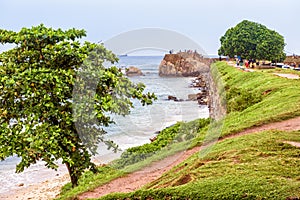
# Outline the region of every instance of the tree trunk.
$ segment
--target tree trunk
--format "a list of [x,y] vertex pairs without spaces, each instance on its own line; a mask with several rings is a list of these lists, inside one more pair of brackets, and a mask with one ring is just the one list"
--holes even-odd
[[68,170],[72,185],[73,188],[77,186],[78,186],[78,178],[79,178],[77,174],[73,168],[73,167],[70,166],[69,163],[66,163],[67,168]]

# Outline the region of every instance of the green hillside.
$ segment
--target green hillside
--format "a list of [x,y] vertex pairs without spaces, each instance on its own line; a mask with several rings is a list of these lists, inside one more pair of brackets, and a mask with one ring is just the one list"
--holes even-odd
[[135,192],[127,194],[112,194],[100,199],[194,199],[285,199],[288,197],[300,196],[300,161],[299,157],[300,153],[300,149],[284,143],[283,141],[290,140],[300,142],[300,132],[275,132],[264,132],[248,135],[233,139],[229,139],[217,144],[209,155],[200,159],[196,153],[184,162],[177,166],[157,180],[144,187],[144,188]]
[[[300,198],[300,149],[284,142],[289,141],[300,142],[300,131],[291,132],[275,131],[266,131],[225,140],[216,144],[206,157],[200,157],[198,152],[153,182],[134,192],[123,194],[111,194],[99,199],[284,199],[296,197]],[[224,61],[211,65],[215,75],[219,72],[219,80],[223,82],[225,90],[223,102],[227,105],[227,115],[220,125],[220,137],[235,134],[244,129],[300,116],[300,81],[277,77],[267,70],[255,72],[246,72],[227,65]],[[191,148],[196,145],[201,145],[214,124],[207,125],[208,120],[197,120],[189,123],[180,123],[173,127],[164,130],[158,144],[162,148],[158,149],[150,145],[130,149],[124,158],[113,163],[114,168],[109,166],[98,168],[105,171],[101,175],[95,176],[88,174],[82,179],[79,187],[69,191],[67,186],[65,187],[61,199],[72,198],[83,192],[91,190],[118,176],[122,176],[124,171],[134,171],[146,165],[152,160],[156,160],[180,150],[182,146]],[[148,156],[142,158],[134,156],[146,151]],[[129,166],[123,165],[130,162]],[[185,138],[183,141],[177,138]],[[156,153],[162,150],[162,154]],[[151,152],[152,148],[155,153]],[[131,150],[132,154],[128,154]]]

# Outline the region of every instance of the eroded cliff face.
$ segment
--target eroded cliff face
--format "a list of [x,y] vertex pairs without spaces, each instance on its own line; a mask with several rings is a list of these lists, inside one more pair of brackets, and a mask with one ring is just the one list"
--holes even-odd
[[205,73],[209,71],[210,59],[205,58],[201,55],[196,52],[189,51],[187,52],[180,52],[176,54],[166,54],[161,62],[159,66],[159,75],[162,76],[173,76],[178,77],[182,76],[186,77],[190,76],[194,77],[198,76],[203,73]]

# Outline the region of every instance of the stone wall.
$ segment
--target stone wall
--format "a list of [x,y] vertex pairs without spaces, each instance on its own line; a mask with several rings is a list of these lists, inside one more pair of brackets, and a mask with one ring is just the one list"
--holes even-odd
[[226,104],[226,95],[221,78],[217,69],[210,68],[210,71],[207,76],[207,82],[209,90],[209,111],[210,117],[216,120],[219,120],[226,116],[227,111]]
[[203,73],[201,75],[196,78],[193,82],[194,86],[193,87],[199,88],[199,93],[190,96],[189,99],[191,100],[196,99],[200,105],[208,105],[210,118],[217,120],[222,119],[226,114],[226,108],[225,93],[221,93],[224,91],[222,83],[218,81],[221,81],[216,73],[216,71],[211,71]]

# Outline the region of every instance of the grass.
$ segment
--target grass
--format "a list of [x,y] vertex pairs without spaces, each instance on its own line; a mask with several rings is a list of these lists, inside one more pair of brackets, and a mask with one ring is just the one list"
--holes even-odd
[[[283,120],[295,117],[300,115],[300,80],[291,80],[284,78],[278,77],[272,74],[259,71],[257,72],[244,72],[229,66],[226,63],[223,62],[215,64],[222,77],[226,91],[227,103],[227,110],[232,111],[226,116],[222,133],[222,136],[236,133],[246,128]],[[248,104],[245,108],[244,104]]]
[[[298,149],[282,142],[286,140],[300,141],[299,132],[265,132],[228,140],[214,146],[213,150],[202,159],[196,154],[141,190],[126,194],[111,194],[101,199],[229,199],[284,199],[291,196],[300,196],[299,157],[300,153]],[[162,139],[155,146],[162,147],[158,149],[147,145],[128,150],[134,154],[128,155],[113,163],[115,167],[104,167],[103,172],[97,175],[87,173],[81,180],[79,187],[70,190],[69,186],[65,187],[60,199],[74,198],[77,194],[91,190],[113,179],[146,166],[150,163],[190,147],[190,139],[193,139],[192,146],[201,145],[211,132],[216,132],[222,137],[236,133],[247,128],[300,116],[300,80],[290,80],[272,75],[273,71],[265,70],[254,72],[245,72],[229,66],[223,62],[218,62],[212,66],[214,72],[215,80],[219,80],[217,87],[222,90],[224,85],[223,102],[227,104],[227,115],[224,120],[217,123],[212,123],[208,126],[195,127],[198,122],[181,123],[182,129],[174,135],[172,132],[176,126],[165,131],[166,135],[162,134]],[[146,149],[146,157],[141,158],[134,153],[139,154]],[[165,142],[169,144],[165,146],[160,145]],[[148,152],[149,149],[156,150]],[[114,168],[123,169],[121,171]]]
[[194,155],[162,176],[162,177],[146,186],[140,190],[126,194],[111,194],[99,199],[167,199],[285,199],[288,197],[300,197],[300,179],[299,170],[300,162],[299,157],[300,153],[300,149],[284,143],[282,141],[300,141],[300,132],[288,132],[268,131],[226,140],[215,145],[210,154],[203,158],[199,158],[198,153]]

